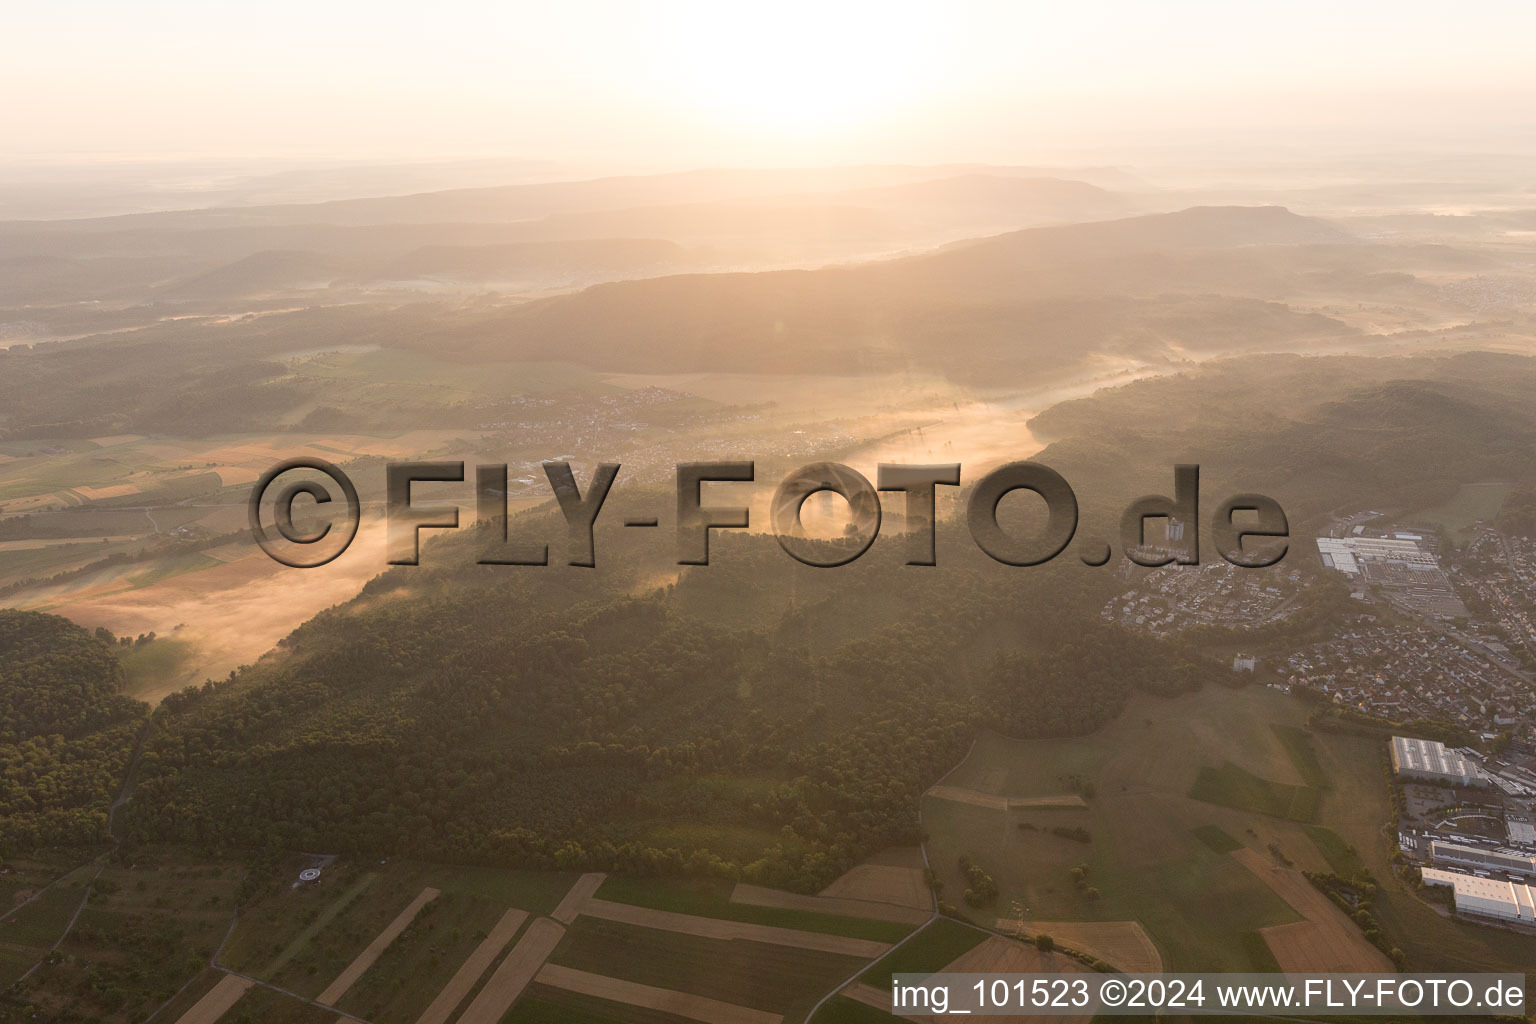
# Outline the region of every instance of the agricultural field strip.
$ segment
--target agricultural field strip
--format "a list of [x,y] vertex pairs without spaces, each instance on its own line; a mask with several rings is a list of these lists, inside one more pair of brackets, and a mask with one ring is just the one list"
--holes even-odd
[[1049,796],[1025,797],[1003,797],[963,787],[944,785],[936,785],[927,791],[926,796],[1000,810],[1028,807],[1087,808],[1086,802],[1079,794],[1064,794]]
[[886,1013],[890,1013],[892,996],[889,990],[878,988],[862,981],[858,981],[842,990],[841,994]]
[[808,896],[739,882],[734,888],[730,897],[732,903],[876,920],[905,924],[919,925],[926,922],[931,914],[929,910],[859,899],[822,896]]
[[934,909],[933,895],[926,882],[923,872],[925,866],[920,849],[914,851],[914,864],[907,866],[868,863],[855,866],[823,889],[819,895],[824,898],[850,899],[922,910],[925,916]]
[[457,1024],[498,1024],[529,983],[538,972],[565,934],[565,926],[548,918],[539,918],[534,921],[458,1020]]
[[1160,973],[1163,968],[1162,958],[1155,944],[1138,921],[1041,921],[999,918],[995,922],[996,931],[1024,935],[1047,934],[1060,945],[1098,958],[1127,973]]
[[211,989],[179,1018],[176,1024],[214,1024],[254,985],[251,980],[232,974],[225,974]]
[[720,940],[739,939],[875,960],[893,948],[889,943],[711,918],[658,910],[592,898],[581,907],[580,914],[605,920]]
[[337,977],[320,995],[317,1001],[323,1004],[334,1005],[410,924],[425,905],[440,895],[440,890],[427,886],[415,898]]
[[1264,882],[1305,920],[1261,929],[1261,933],[1283,970],[1289,972],[1325,971],[1390,972],[1393,968],[1386,956],[1368,942],[1352,921],[1297,871],[1273,866],[1256,850],[1245,848],[1230,854]]
[[697,995],[630,982],[547,963],[539,972],[536,979],[539,984],[572,992],[668,1013],[711,1024],[781,1024],[783,1015],[749,1008]]
[[555,909],[549,916],[564,925],[569,925],[582,911],[584,904],[590,900],[606,878],[604,873],[589,873],[581,875]]
[[482,941],[471,953],[453,976],[418,1019],[416,1024],[445,1024],[452,1013],[519,930],[529,915],[524,911],[513,908],[507,911]]

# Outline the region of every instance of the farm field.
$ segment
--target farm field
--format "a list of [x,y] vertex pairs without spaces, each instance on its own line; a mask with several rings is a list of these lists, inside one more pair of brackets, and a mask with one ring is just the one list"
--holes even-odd
[[[450,867],[400,860],[383,864],[325,861],[318,881],[297,884],[297,871],[310,860],[288,856],[277,884],[243,913],[220,954],[218,965],[296,995],[272,1009],[304,1021],[313,1001],[379,1024],[491,1024],[503,1020],[580,1020],[665,1024],[699,1016],[752,1024],[801,1020],[817,1001],[884,954],[914,928],[897,922],[732,902],[732,883],[687,879],[646,879]],[[258,986],[242,993],[225,986],[224,995],[238,996],[218,1020],[226,1024],[260,1014],[276,994]],[[177,1017],[197,1006],[221,982],[194,962],[185,976],[196,980],[173,1001]],[[916,851],[904,851],[866,866],[906,870]],[[854,873],[844,886],[873,895],[869,880],[884,875]],[[863,906],[916,912],[887,903],[863,901]]]
[[[1317,794],[1301,803],[1307,819],[1330,811],[1318,766],[1306,759],[1308,734],[1275,730],[1275,725],[1300,730],[1305,708],[1274,691],[1209,689],[1172,700],[1136,698],[1117,721],[1087,738],[1019,742],[984,734],[967,760],[944,783],[1008,799],[1007,809],[925,796],[923,810],[931,860],[945,886],[944,898],[985,926],[1012,924],[1031,935],[1031,922],[1076,922],[1068,946],[1110,961],[1149,962],[1127,939],[1139,924],[1167,970],[1249,970],[1264,966],[1265,956],[1250,956],[1261,929],[1300,921],[1302,916],[1229,855],[1234,845],[1311,870],[1329,870],[1328,861],[1292,815],[1300,792]],[[992,907],[971,908],[960,898],[967,886],[957,862],[964,855],[995,879],[1000,893]],[[1015,801],[1075,791],[1085,797],[1081,810],[1035,808]],[[1083,882],[1074,883],[1072,870],[1084,867]]]

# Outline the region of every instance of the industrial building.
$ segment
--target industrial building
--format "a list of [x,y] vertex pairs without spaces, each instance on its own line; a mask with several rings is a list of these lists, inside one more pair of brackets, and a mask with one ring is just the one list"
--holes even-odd
[[1373,562],[1392,563],[1402,567],[1437,572],[1438,564],[1433,555],[1423,550],[1416,540],[1354,536],[1347,538],[1317,538],[1316,543],[1325,566],[1352,576],[1360,574],[1363,568],[1362,563]]
[[1507,838],[1511,846],[1524,847],[1536,847],[1536,827],[1527,821],[1511,818],[1506,821]]
[[1459,872],[1426,868],[1420,871],[1424,884],[1449,886],[1453,888],[1455,905],[1458,912],[1536,926],[1536,890],[1524,883],[1483,878]]
[[1398,534],[1391,538],[1352,536],[1344,538],[1319,537],[1316,542],[1323,565],[1347,575],[1356,589],[1378,584],[1387,597],[1417,613],[1444,618],[1465,617],[1468,612],[1434,555],[1422,547],[1416,534]]
[[1536,877],[1536,853],[1506,848],[1485,848],[1438,840],[1430,842],[1430,859],[1437,864],[1452,864],[1468,866],[1482,870],[1506,872]]
[[1391,756],[1395,772],[1402,777],[1446,785],[1482,785],[1485,780],[1478,768],[1457,750],[1446,748],[1441,742],[1393,736]]

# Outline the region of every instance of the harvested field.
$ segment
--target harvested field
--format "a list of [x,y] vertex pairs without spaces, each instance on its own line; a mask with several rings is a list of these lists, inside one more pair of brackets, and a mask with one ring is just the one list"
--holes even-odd
[[526,912],[514,908],[508,910],[461,966],[418,1019],[416,1024],[445,1024],[451,1014],[514,936],[527,918]]
[[891,1009],[891,995],[889,990],[879,988],[861,981],[858,981],[842,990],[841,994],[884,1012],[889,1013]]
[[124,434],[99,437],[90,439],[92,443],[100,447],[111,447],[143,440],[145,436],[136,434]]
[[239,466],[215,466],[212,471],[218,475],[223,486],[228,486],[256,481],[261,471],[253,467]]
[[[861,899],[802,895],[740,882],[732,891],[731,901],[735,903],[870,919],[917,925],[926,921],[931,915],[931,910]],[[909,869],[889,868],[884,870],[904,873]],[[921,891],[926,894],[927,890],[924,886]],[[921,884],[920,873],[917,881]]]
[[1062,954],[1041,952],[1034,945],[998,936],[990,936],[982,942],[946,965],[943,970],[950,973],[1086,973],[1087,968],[1075,960]]
[[1155,944],[1140,923],[1133,921],[1105,922],[1077,921],[1038,921],[1011,919],[997,919],[997,930],[1014,931],[1026,936],[1047,934],[1061,945],[1104,960],[1117,969],[1131,973],[1157,973],[1162,971],[1163,963]]
[[546,965],[536,977],[539,984],[635,1006],[656,1010],[711,1024],[781,1024],[782,1015],[748,1008],[697,995],[649,986],[555,965]]
[[250,980],[232,975],[226,974],[208,993],[179,1018],[177,1024],[215,1024],[245,993],[253,984]]
[[140,493],[140,489],[137,485],[126,483],[97,488],[82,485],[71,488],[75,493],[87,500],[97,500],[125,496]]
[[378,935],[318,997],[319,1002],[333,1006],[381,955],[384,951],[410,924],[425,905],[440,895],[440,890],[428,886],[387,926]]
[[546,917],[534,921],[458,1020],[458,1024],[497,1024],[543,966],[545,961],[564,935],[564,926]]
[[881,956],[891,948],[888,943],[792,929],[701,917],[629,905],[594,898],[587,901],[580,913],[595,918],[719,940],[738,939],[869,959]]
[[1086,808],[1087,804],[1079,794],[1066,794],[1030,797],[1004,797],[955,786],[942,785],[931,788],[925,795],[965,804],[999,810],[1028,807],[1051,808]]
[[1260,931],[1283,972],[1391,972],[1393,967],[1389,959],[1367,941],[1352,921],[1298,871],[1273,864],[1260,852],[1246,848],[1230,854],[1261,879],[1282,899],[1307,920],[1268,927]]
[[924,878],[921,866],[910,867],[882,864],[865,863],[856,866],[835,880],[820,893],[820,897],[876,902],[925,911],[932,909],[932,897]]
[[550,916],[561,923],[568,925],[580,914],[584,912],[584,906],[602,884],[606,876],[602,873],[588,873],[581,876],[574,884]]

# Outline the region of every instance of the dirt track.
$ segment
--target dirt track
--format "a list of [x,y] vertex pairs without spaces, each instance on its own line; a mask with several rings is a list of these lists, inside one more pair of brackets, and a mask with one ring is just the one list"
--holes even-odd
[[720,940],[740,939],[875,960],[890,949],[890,944],[868,940],[682,914],[591,898],[581,912],[585,915],[606,920]]
[[526,912],[514,908],[508,910],[465,961],[418,1019],[416,1024],[445,1024],[451,1014],[517,932],[528,916]]
[[1085,800],[1079,794],[1066,794],[1031,797],[1004,797],[955,786],[942,785],[931,788],[925,795],[970,805],[999,810],[1032,807],[1087,807]]
[[[824,896],[808,896],[741,883],[732,890],[731,902],[735,903],[845,916],[916,925],[924,923],[931,915],[931,910],[855,898],[840,898]],[[893,868],[888,870],[900,872],[908,869]]]
[[784,1019],[781,1015],[740,1006],[692,994],[648,986],[554,965],[546,965],[536,977],[539,984],[667,1013],[711,1024],[779,1024]]

